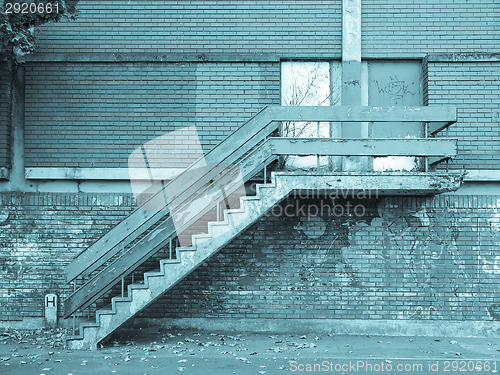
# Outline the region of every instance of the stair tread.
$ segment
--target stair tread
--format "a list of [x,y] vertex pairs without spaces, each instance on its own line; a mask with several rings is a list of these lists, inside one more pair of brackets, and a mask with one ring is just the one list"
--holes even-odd
[[147,277],[161,277],[165,276],[163,272],[159,271],[151,271],[144,273],[144,276]]
[[181,252],[185,252],[188,251],[192,252],[196,251],[196,247],[187,247],[185,248],[181,248],[177,251]]
[[147,288],[149,287],[144,284],[130,284],[129,287],[131,289],[139,290],[142,289],[149,289]]
[[128,297],[119,297],[117,296],[112,298],[112,302],[118,303],[121,302],[132,302],[132,299]]
[[112,315],[116,314],[116,311],[115,311],[111,309],[102,309],[104,310],[99,310],[97,311],[97,315]]
[[230,226],[230,224],[229,223],[219,222],[209,222],[208,224],[209,228],[210,226],[215,227]]
[[[173,264],[180,263],[180,260],[178,259],[165,259],[167,260],[162,260],[159,262],[166,264]],[[188,250],[183,250],[186,251]]]

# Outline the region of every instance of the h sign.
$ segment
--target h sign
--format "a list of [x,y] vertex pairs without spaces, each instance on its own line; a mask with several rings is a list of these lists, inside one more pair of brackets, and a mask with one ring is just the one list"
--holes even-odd
[[46,328],[56,328],[57,326],[57,295],[55,294],[47,294],[44,299],[45,321]]

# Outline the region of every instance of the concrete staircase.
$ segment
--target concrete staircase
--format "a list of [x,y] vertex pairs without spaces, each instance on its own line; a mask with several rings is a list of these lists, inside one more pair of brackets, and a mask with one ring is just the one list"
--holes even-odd
[[365,191],[374,191],[386,194],[404,194],[409,191],[416,195],[436,193],[436,184],[443,191],[455,191],[460,185],[461,177],[426,173],[370,173],[334,172],[329,174],[275,172],[271,173],[271,183],[256,185],[256,195],[241,197],[239,209],[226,209],[223,213],[223,221],[208,222],[208,233],[192,235],[192,247],[176,247],[176,259],[160,260],[160,270],[144,273],[144,284],[128,284],[127,297],[113,297],[111,303],[111,310],[97,310],[95,323],[84,323],[80,325],[79,336],[67,337],[67,348],[72,349],[96,349],[98,344],[124,323],[178,283],[205,261],[261,217],[274,206],[294,191],[345,191],[348,187],[350,192]]
[[[456,107],[360,107],[324,106],[312,107],[266,106],[210,151],[169,182],[162,190],[170,193],[168,206],[165,201],[155,210],[137,209],[111,230],[77,256],[66,268],[65,275],[67,283],[73,283],[74,291],[64,301],[64,317],[68,318],[90,306],[127,276],[224,200],[240,186],[254,178],[275,160],[285,155],[360,156],[401,156],[452,157],[456,154],[456,140],[444,139],[410,139],[401,144],[402,139],[340,139],[328,138],[306,139],[275,137],[282,121],[347,122],[431,122],[430,133],[435,134],[456,121]],[[68,337],[68,349],[94,348],[120,326],[179,282],[202,263],[283,199],[292,191],[315,191],[374,192],[381,195],[401,194],[418,195],[437,194],[458,189],[464,176],[430,172],[333,172],[324,174],[317,170],[302,173],[276,172],[272,174],[270,184],[257,185],[256,196],[240,198],[240,209],[228,209],[223,212],[223,220],[208,223],[208,233],[193,235],[191,247],[176,248],[176,258],[161,260],[159,271],[144,273],[144,284],[132,284],[127,287],[127,297],[112,297],[110,310],[97,310],[95,323],[81,323],[77,336]],[[181,208],[180,215],[172,214],[177,208]],[[180,220],[175,225],[173,217]]]
[[225,209],[222,221],[208,223],[208,234],[197,234],[192,236],[193,246],[176,248],[176,259],[166,259],[160,261],[160,270],[144,273],[144,284],[133,284],[127,286],[127,297],[112,297],[110,310],[97,310],[95,323],[82,323],[79,328],[79,335],[67,337],[67,349],[96,349],[99,342],[104,339],[124,323],[178,283],[201,264],[263,215],[291,191],[280,184],[280,180],[274,173],[271,178],[272,183],[256,185],[256,196],[240,197],[240,209]]

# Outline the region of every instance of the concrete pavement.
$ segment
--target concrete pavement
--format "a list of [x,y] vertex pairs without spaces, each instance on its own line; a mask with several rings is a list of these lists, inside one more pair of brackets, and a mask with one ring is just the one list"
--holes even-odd
[[404,374],[494,374],[500,372],[500,339],[485,338],[392,337],[372,336],[338,336],[302,334],[242,334],[227,332],[166,331],[149,328],[122,331],[110,340],[105,347],[97,351],[75,351],[63,350],[61,340],[52,340],[55,335],[34,332],[33,335],[16,339],[12,337],[0,341],[0,373],[8,375],[21,374],[71,375],[102,374],[150,375],[157,374],[191,374],[195,375],[228,374],[284,374],[288,373],[307,374],[383,374],[387,373]]

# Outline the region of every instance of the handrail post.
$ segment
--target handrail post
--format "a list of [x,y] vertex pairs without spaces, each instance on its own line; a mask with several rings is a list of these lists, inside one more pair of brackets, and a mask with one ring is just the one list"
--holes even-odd
[[[428,122],[425,122],[424,125],[424,138],[428,139]],[[429,160],[427,156],[424,157],[425,167],[425,172],[428,172],[429,166]]]
[[[316,156],[316,162],[317,172],[319,172],[320,162],[320,157],[318,153]],[[320,123],[318,120],[317,125],[317,138],[320,138]]]
[[[446,173],[450,172],[449,171],[449,162],[450,158],[446,158]],[[446,131],[446,138],[448,138],[449,134],[449,129],[447,126]]]
[[[76,332],[76,312],[75,312],[73,313],[72,314],[72,330],[74,336]],[[74,279],[73,282],[73,292],[77,291],[76,290],[76,279]]]
[[[124,283],[125,277],[123,274],[121,277],[121,296],[123,299],[124,295]],[[123,255],[125,251],[124,250],[124,244],[122,241],[121,251],[122,255]]]

